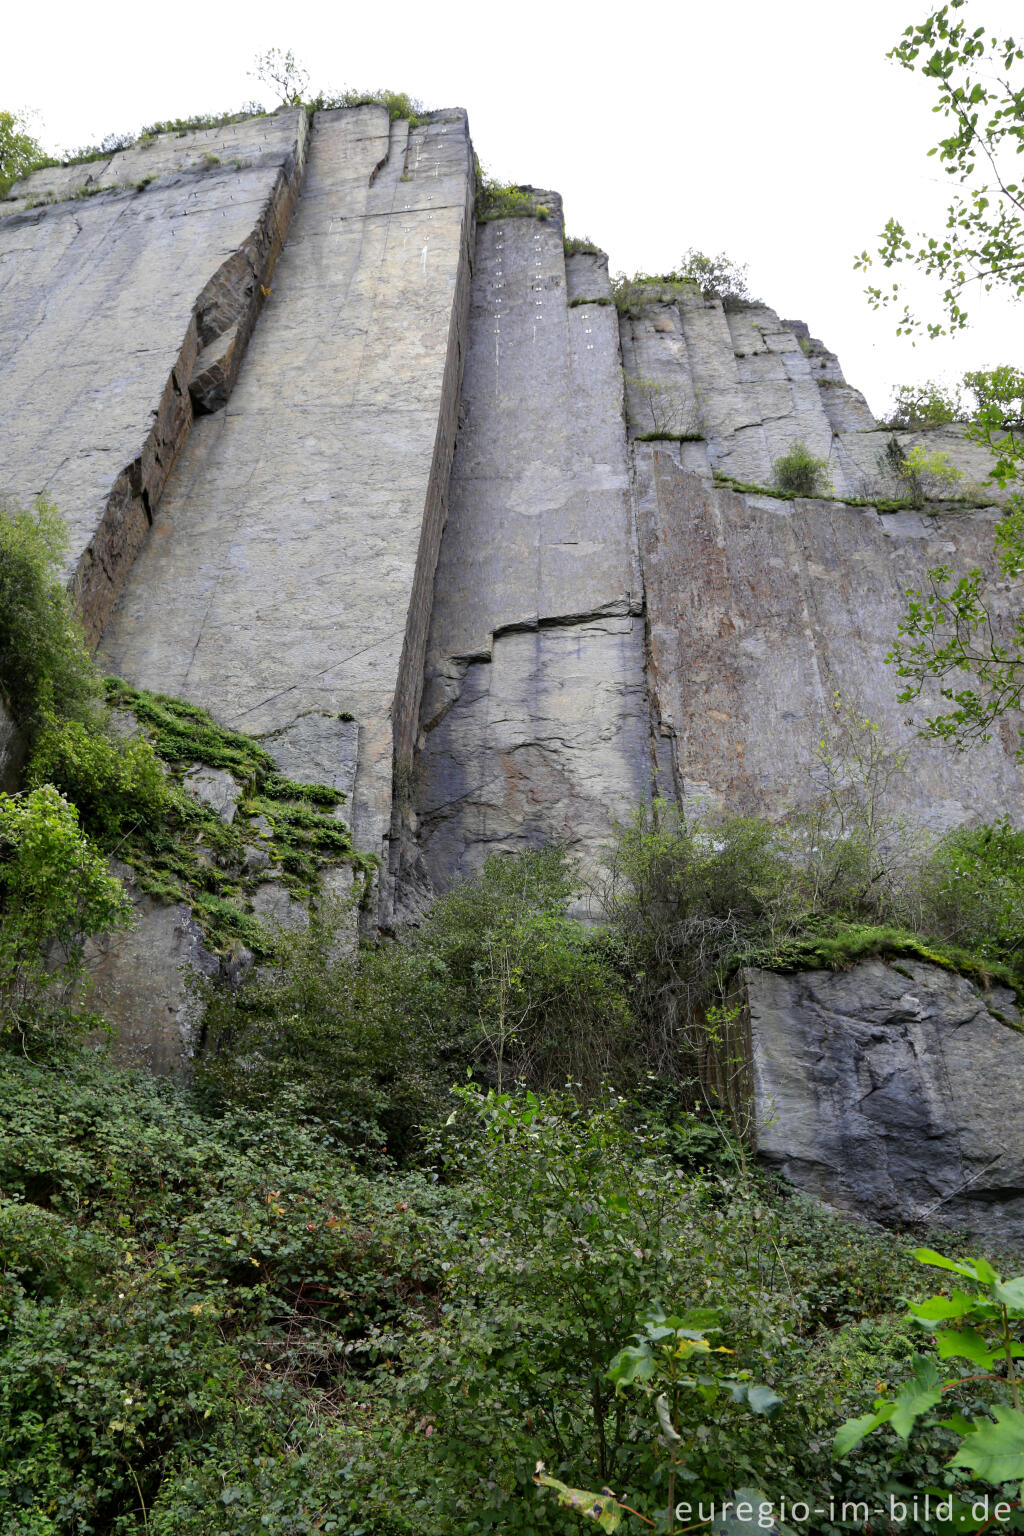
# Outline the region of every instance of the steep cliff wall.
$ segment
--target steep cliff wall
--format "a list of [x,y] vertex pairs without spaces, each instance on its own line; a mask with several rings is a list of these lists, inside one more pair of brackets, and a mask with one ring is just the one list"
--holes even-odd
[[291,745],[289,773],[299,778],[323,776],[322,748],[310,762],[294,746],[314,713],[333,740],[332,782],[350,795],[352,826],[358,845],[387,857],[394,759],[411,758],[433,581],[453,446],[468,294],[474,172],[465,115],[440,113],[415,129],[372,106],[318,114],[313,124],[306,185],[263,319],[250,344],[228,407],[197,424],[167,489],[159,518],[102,640],[102,664],[138,685],[179,694],[210,709],[222,723],[266,737],[273,752]]
[[630,500],[616,312],[608,303],[607,263],[587,256],[564,257],[559,199],[542,193],[552,218],[490,221],[478,229],[468,352],[450,510],[436,578],[415,792],[420,846],[432,886],[443,890],[459,875],[475,871],[488,853],[564,841],[594,866],[613,826],[652,790],[652,759],[643,656],[643,603]]
[[301,184],[306,144],[306,115],[298,109],[198,134],[168,135],[105,160],[35,173],[0,210],[0,491],[26,503],[41,492],[55,501],[71,527],[69,573],[91,641],[97,641],[151,523],[172,466],[196,414],[226,397],[270,282]]
[[[897,492],[884,452],[888,439],[822,343],[762,305],[727,305],[678,286],[649,286],[620,317],[601,255],[564,255],[560,199],[538,194],[548,216],[474,220],[475,169],[464,113],[435,112],[414,127],[373,106],[316,115],[293,111],[200,134],[167,136],[96,164],[36,173],[0,215],[0,490],[24,501],[46,492],[73,531],[68,576],[104,668],[208,708],[218,722],[260,736],[286,775],[342,789],[357,848],[381,857],[376,922],[388,930],[493,853],[559,842],[596,872],[618,821],[655,793],[725,811],[779,817],[817,792],[809,770],[829,702],[837,692],[915,752],[899,788],[906,808],[935,828],[1006,813],[1024,823],[1016,717],[981,751],[961,760],[915,740],[927,704],[900,707],[886,656],[910,587],[938,562],[993,571],[992,526],[1000,511],[978,492],[962,505],[884,512],[874,504]],[[943,1215],[995,1239],[1001,1212],[1021,1230],[1022,1170],[999,1120],[1001,1075],[1024,1072],[1012,1004],[929,968],[875,964],[844,976],[746,977],[761,1150],[793,1178],[837,1203],[905,1222]],[[178,965],[231,968],[234,958],[207,955],[191,911],[138,897],[139,926],[93,952],[98,994],[133,1057],[172,1070],[190,1043]],[[798,441],[828,463],[835,497],[787,500],[763,493],[775,461]],[[955,429],[926,436],[978,486],[988,470],[984,456]],[[285,888],[260,874],[251,895],[255,914],[295,917]],[[14,781],[23,748],[0,705],[0,784]]]

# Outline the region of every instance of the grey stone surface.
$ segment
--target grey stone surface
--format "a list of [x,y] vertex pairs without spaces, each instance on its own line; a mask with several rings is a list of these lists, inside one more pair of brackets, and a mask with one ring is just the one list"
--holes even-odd
[[1024,1036],[989,1010],[1019,1022],[1012,994],[999,990],[983,996],[964,978],[912,960],[890,965],[875,959],[841,972],[814,971],[788,976],[747,970],[759,1153],[798,1186],[843,1209],[900,1226],[929,1223],[960,1228],[997,1251],[1019,1253],[1024,1249]]
[[[172,464],[190,429],[194,410],[188,387],[199,351],[235,326],[233,358],[221,360],[220,393],[226,393],[269,284],[301,180],[306,128],[305,113],[298,110],[201,134],[201,145],[168,138],[88,166],[37,172],[21,186],[31,195],[76,187],[81,178],[102,189],[97,196],[28,208],[22,199],[0,217],[0,417],[6,425],[0,451],[0,489],[25,503],[44,492],[56,503],[71,527],[69,575],[90,639],[96,641],[148,529]],[[151,166],[157,179],[138,192],[139,165]]]
[[[174,472],[154,527],[102,643],[103,665],[136,683],[183,695],[210,709],[219,721],[268,738],[315,712],[356,717],[322,776],[351,788],[350,817],[358,847],[388,856],[394,760],[411,759],[423,672],[422,657],[456,421],[468,286],[474,169],[464,113],[437,113],[413,130],[376,106],[319,114],[313,130],[305,190],[274,280],[274,292],[249,346],[228,407],[197,422]],[[358,759],[351,789],[352,744],[358,730]]]
[[0,701],[0,792],[13,793],[18,787],[21,770],[25,762],[26,750],[24,741],[1,698]]
[[[322,711],[312,710],[295,718],[282,728],[263,737],[262,744],[273,756],[279,772],[295,781],[328,785],[342,792],[350,805],[353,794],[358,763],[359,725]],[[345,820],[349,813],[338,808]]]
[[230,772],[197,764],[183,776],[183,787],[193,798],[209,807],[227,826],[233,822],[242,791],[240,786]]
[[185,983],[188,972],[215,975],[220,973],[222,961],[205,949],[200,931],[187,906],[161,904],[138,889],[132,869],[117,863],[111,867],[123,882],[134,906],[134,927],[88,942],[85,959],[91,983],[89,1004],[116,1027],[114,1058],[124,1064],[143,1065],[162,1075],[184,1075],[193,1054],[195,1019]]
[[[487,223],[478,228],[470,330],[450,511],[437,569],[422,715],[422,744],[413,785],[419,843],[429,881],[438,889],[479,867],[487,853],[559,840],[592,865],[612,832],[612,821],[650,792],[650,741],[643,667],[643,608],[631,517],[615,308],[590,304],[567,307],[567,266],[575,291],[608,292],[604,258],[564,257],[560,217],[547,220],[511,219]],[[560,213],[557,197],[544,193],[543,202]]]
[[[653,286],[651,301],[641,318],[622,317],[621,329],[629,424],[633,435],[662,431],[703,435],[704,444],[686,444],[686,468],[709,479],[717,471],[743,483],[770,485],[775,462],[799,442],[827,464],[835,496],[895,498],[905,492],[884,465],[883,454],[892,433],[877,425],[861,393],[846,382],[837,358],[798,321],[784,320],[762,303],[730,306],[692,294]],[[1003,494],[982,485],[992,464],[985,450],[966,442],[962,426],[933,431],[895,434],[905,450],[919,444],[948,455],[962,476],[957,492],[999,502]],[[949,493],[938,484],[925,490],[936,501]]]
[[[823,720],[835,690],[882,726],[886,738],[913,750],[912,760],[894,788],[900,804],[935,829],[1003,813],[1024,822],[1024,785],[1016,759],[1018,716],[1006,716],[988,745],[958,757],[942,744],[922,744],[916,735],[935,697],[904,706],[897,702],[898,680],[884,662],[905,606],[905,589],[922,585],[927,568],[942,563],[994,572],[991,512],[881,515],[871,509],[824,501],[786,501],[716,489],[681,463],[676,444],[635,444],[638,517],[649,625],[651,686],[666,726],[672,730],[679,782],[687,799],[706,799],[714,808],[775,818],[816,795],[810,771]],[[994,612],[1010,612],[1013,595],[1003,583],[993,589]]]

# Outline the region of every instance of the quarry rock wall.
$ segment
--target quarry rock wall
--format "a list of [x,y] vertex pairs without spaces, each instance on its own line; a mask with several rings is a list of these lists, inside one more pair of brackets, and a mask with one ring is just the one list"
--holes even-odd
[[0,210],[0,492],[26,505],[43,493],[58,505],[70,528],[69,575],[91,643],[97,642],[150,527],[159,499],[196,415],[227,395],[265,297],[302,183],[307,137],[305,112],[295,110],[202,133],[166,136],[104,160],[36,172]]
[[652,792],[652,763],[644,662],[643,600],[633,524],[617,327],[605,262],[586,256],[564,256],[559,199],[552,193],[538,193],[551,218],[489,221],[478,228],[461,425],[451,487],[450,511],[437,570],[414,797],[419,851],[432,889],[445,889],[460,875],[477,872],[486,854],[563,841],[594,868],[614,826]]
[[[1006,717],[985,748],[961,759],[916,737],[932,699],[901,705],[887,655],[910,588],[936,563],[995,572],[987,459],[956,427],[926,434],[884,432],[823,343],[766,307],[653,284],[620,316],[600,252],[566,253],[558,194],[534,193],[546,217],[475,218],[476,170],[464,112],[432,112],[413,125],[373,105],[313,117],[297,109],[197,133],[167,134],[100,161],[36,172],[0,210],[0,493],[23,504],[46,494],[70,523],[69,581],[102,666],[136,686],[181,696],[262,740],[286,776],[341,789],[356,848],[380,859],[368,927],[391,931],[491,854],[561,842],[598,884],[615,825],[655,795],[681,802],[689,812],[782,816],[820,793],[813,755],[838,697],[911,754],[896,791],[903,808],[934,830],[1004,814],[1024,823],[1016,717]],[[796,1182],[840,1206],[901,1223],[947,1219],[995,1242],[1001,1224],[1024,1236],[1020,1131],[1004,1093],[1024,1072],[1013,1002],[928,966],[876,962],[840,974],[746,975],[760,1152]],[[209,953],[188,907],[160,906],[127,878],[139,924],[93,948],[94,1000],[118,1025],[122,1054],[167,1072],[189,1055],[193,1025],[179,968],[232,976],[245,957]],[[920,443],[951,455],[967,499],[892,511],[897,453]],[[799,442],[827,463],[832,495],[800,499],[767,494],[775,461]],[[271,869],[252,895],[253,915],[302,920]],[[25,747],[0,702],[0,786],[16,784]],[[1010,614],[1011,592],[995,584],[996,613]],[[203,794],[242,793],[205,775]],[[352,873],[340,866],[327,883],[340,890]]]
[[[380,106],[317,114],[312,126],[306,181],[265,313],[248,349],[226,408],[199,421],[179,459],[157,522],[102,638],[101,663],[137,685],[182,695],[207,708],[224,724],[274,741],[310,713],[335,721],[338,763],[348,763],[349,816],[357,845],[388,860],[394,763],[411,757],[423,675],[423,656],[454,441],[468,298],[474,169],[464,113],[441,114],[413,129]],[[291,776],[312,779],[324,765],[293,759]]]

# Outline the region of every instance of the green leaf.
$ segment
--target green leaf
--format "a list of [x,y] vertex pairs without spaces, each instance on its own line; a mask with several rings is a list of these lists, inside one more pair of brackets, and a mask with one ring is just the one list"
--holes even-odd
[[1006,1306],[1009,1311],[1016,1315],[1024,1314],[1024,1276],[1019,1276],[1007,1281],[996,1284],[993,1294],[996,1301]]
[[555,1491],[560,1505],[575,1510],[578,1514],[596,1521],[604,1532],[614,1532],[622,1521],[623,1511],[613,1495],[595,1493],[570,1487],[542,1470],[542,1464],[538,1464],[538,1469],[534,1476],[534,1482],[539,1486],[550,1487]]
[[969,1468],[986,1481],[996,1485],[1024,1480],[1024,1413],[1004,1405],[996,1405],[993,1410],[996,1419],[995,1423],[984,1421],[977,1424],[950,1461],[949,1465]]
[[877,1402],[876,1411],[845,1422],[835,1433],[833,1445],[833,1454],[837,1459],[847,1455],[860,1441],[877,1428],[891,1419],[896,1410],[896,1404],[891,1402],[883,1403]]
[[940,1359],[961,1358],[966,1359],[987,1369],[991,1369],[994,1358],[991,1345],[987,1339],[973,1328],[966,1328],[959,1330],[950,1329],[937,1331],[936,1338]]
[[972,1265],[950,1260],[936,1251],[926,1248],[914,1249],[913,1257],[923,1264],[951,1271],[973,1280],[977,1278],[976,1271]]
[[934,1296],[921,1303],[909,1303],[909,1310],[915,1318],[925,1322],[938,1321],[959,1318],[971,1311],[976,1304],[974,1299],[958,1288],[953,1293],[952,1297]]
[[916,1420],[942,1399],[941,1380],[935,1362],[930,1358],[918,1356],[913,1363],[913,1373],[910,1380],[905,1383],[897,1395],[895,1409],[891,1419],[892,1427],[905,1442]]
[[619,1351],[609,1365],[607,1376],[618,1389],[636,1382],[649,1382],[657,1372],[657,1362],[648,1343],[637,1346],[628,1346]]

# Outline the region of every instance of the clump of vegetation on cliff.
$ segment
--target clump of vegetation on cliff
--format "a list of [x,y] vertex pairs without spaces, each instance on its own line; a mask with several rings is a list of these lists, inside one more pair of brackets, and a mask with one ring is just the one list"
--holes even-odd
[[655,302],[674,303],[685,297],[699,295],[706,300],[718,300],[728,309],[740,309],[756,303],[749,290],[746,265],[736,263],[724,253],[712,257],[692,247],[683,255],[677,268],[662,274],[635,273],[632,277],[619,273],[613,283],[613,297],[620,312],[633,320],[643,318]]
[[[297,784],[277,772],[270,753],[251,737],[219,726],[206,712],[187,702],[130,688],[118,679],[99,679],[60,573],[67,532],[54,506],[41,497],[29,511],[12,505],[0,509],[0,695],[30,749],[25,779],[30,793],[52,788],[71,810],[82,847],[132,866],[139,889],[161,900],[187,903],[212,950],[222,952],[242,943],[259,955],[269,952],[274,941],[253,913],[252,896],[257,885],[271,879],[295,899],[308,900],[325,865],[348,865],[365,888],[373,876],[376,861],[354,850],[348,827],[336,814],[345,796],[330,786]],[[185,774],[197,766],[227,770],[236,781],[240,804],[230,825],[212,808],[186,791]]]

